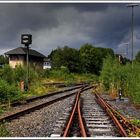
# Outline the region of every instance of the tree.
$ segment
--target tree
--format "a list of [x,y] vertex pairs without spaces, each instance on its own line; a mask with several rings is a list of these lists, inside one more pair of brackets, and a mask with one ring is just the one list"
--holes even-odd
[[53,69],[54,68],[59,68],[62,66],[64,66],[68,68],[70,72],[74,72],[89,73],[93,73],[99,75],[102,68],[103,63],[103,59],[109,55],[113,57],[114,55],[114,53],[112,49],[106,48],[100,48],[95,47],[90,44],[86,44],[82,46],[81,47],[79,50],[72,48],[68,48],[70,47],[66,46],[62,48],[58,47],[55,51],[54,49],[49,56],[50,60],[51,59]]
[[8,64],[8,57],[3,55],[0,55],[0,64]]
[[83,72],[94,73],[98,75],[99,75],[102,68],[103,63],[103,59],[109,55],[114,56],[114,53],[112,49],[104,48],[95,47],[89,44],[86,44],[82,46],[79,51],[80,51],[80,58],[82,66]]
[[49,57],[50,57],[52,62],[52,66],[53,68],[57,67],[55,68],[61,68],[59,67],[64,66],[68,68],[70,72],[78,72],[80,70],[79,67],[79,63],[80,61],[79,56],[79,52],[78,50],[73,48],[68,48],[70,47],[66,46],[62,48],[58,47],[56,50],[52,51]]

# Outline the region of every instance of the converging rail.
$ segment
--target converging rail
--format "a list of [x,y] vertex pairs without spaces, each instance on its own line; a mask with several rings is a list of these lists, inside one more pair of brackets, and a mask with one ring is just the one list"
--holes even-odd
[[[47,106],[56,102],[64,99],[74,95],[78,92],[76,91],[71,92],[73,93],[69,93],[65,94],[63,93],[64,91],[62,92],[63,94],[58,94],[58,92],[55,92],[55,93],[48,96],[46,97],[50,97],[48,101],[39,102],[39,103],[29,106],[30,107],[23,108],[14,112],[12,112],[4,116],[1,116],[0,118],[0,122],[7,121],[9,121],[17,118],[26,114],[42,108]],[[83,85],[82,88],[86,88],[83,90],[88,90],[88,88],[92,88],[92,86]],[[69,88],[68,90],[64,90],[66,91],[70,91]],[[54,95],[58,95],[56,96],[54,98]],[[80,87],[76,88],[75,89],[78,89]],[[75,88],[71,89],[73,90]],[[42,99],[42,96],[41,97]]]
[[73,109],[72,110],[71,114],[67,123],[66,127],[64,131],[63,137],[68,137],[71,132],[70,133],[71,129],[71,128],[73,124],[76,114],[77,113],[78,114],[78,118],[80,131],[82,137],[87,137],[86,129],[85,129],[81,113],[80,100],[80,94],[82,90],[82,89],[77,93]]
[[125,137],[128,137],[128,134],[130,130],[133,134],[135,134],[139,133],[140,135],[140,129],[130,123],[122,114],[117,111],[108,103],[100,96],[98,95],[100,94],[95,94],[96,100],[103,109],[106,110],[107,114],[111,117],[119,130],[119,134],[120,132],[121,136]]

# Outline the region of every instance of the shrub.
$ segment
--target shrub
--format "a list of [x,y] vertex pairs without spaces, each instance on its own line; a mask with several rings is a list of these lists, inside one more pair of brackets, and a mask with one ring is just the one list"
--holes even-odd
[[12,84],[14,80],[14,75],[13,70],[9,65],[5,65],[1,72],[1,78],[5,80],[9,83]]
[[0,102],[9,102],[10,103],[12,101],[19,99],[21,96],[21,94],[18,88],[17,88],[13,85],[11,85],[7,82],[4,80],[0,79]]
[[133,65],[133,69],[132,70],[132,65],[129,63],[125,64],[127,65],[122,65],[115,59],[110,58],[112,57],[108,57],[108,58],[104,60],[103,68],[101,72],[100,78],[101,84],[102,82],[106,90],[108,90],[115,89],[117,92],[120,87],[121,87],[123,92],[123,95],[126,96],[130,97],[134,103],[140,103],[140,72],[139,74],[140,68],[140,64],[135,62]]
[[24,66],[23,68],[21,65],[18,65],[14,70],[14,81],[20,82],[21,80],[25,81],[26,74],[26,70]]

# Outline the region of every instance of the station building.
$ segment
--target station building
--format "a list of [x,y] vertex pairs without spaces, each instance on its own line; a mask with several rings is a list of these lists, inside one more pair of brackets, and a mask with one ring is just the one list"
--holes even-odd
[[[14,49],[13,49],[5,53],[5,55],[9,56],[9,65],[13,68],[14,68],[18,65],[24,66],[25,65],[26,67],[26,63],[27,49],[24,47],[19,47]],[[43,69],[44,64],[44,60],[46,57],[46,56],[35,50],[31,49],[29,49],[29,65],[35,69]]]

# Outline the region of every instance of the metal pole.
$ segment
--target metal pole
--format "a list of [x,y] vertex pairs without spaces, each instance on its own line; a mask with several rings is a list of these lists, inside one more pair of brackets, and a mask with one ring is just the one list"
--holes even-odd
[[29,80],[29,46],[30,45],[26,44],[27,53],[26,58],[26,65],[27,69],[26,78],[26,90],[28,90]]
[[139,6],[138,4],[128,4],[127,7],[131,7],[132,9],[132,14],[131,25],[132,39],[132,52],[131,56],[132,66],[132,70],[133,68],[133,47],[134,49],[133,39],[134,25],[134,7]]
[[133,67],[133,47],[134,49],[133,42],[133,35],[134,23],[134,19],[133,21],[134,17],[133,19],[134,15],[134,11],[133,13],[134,7],[133,5],[132,8],[132,69]]

